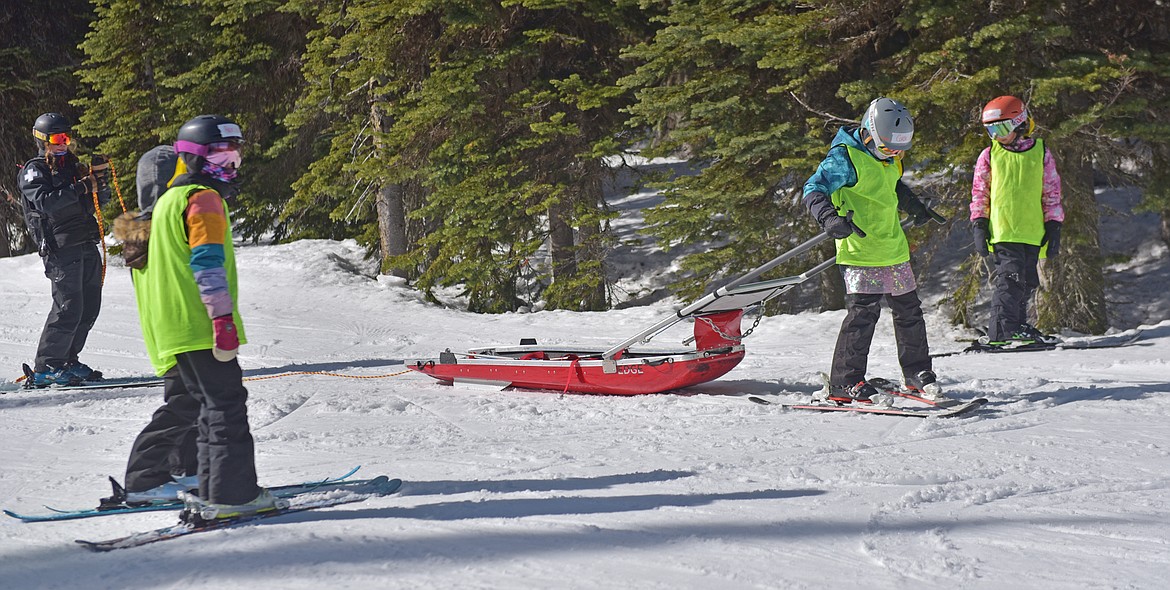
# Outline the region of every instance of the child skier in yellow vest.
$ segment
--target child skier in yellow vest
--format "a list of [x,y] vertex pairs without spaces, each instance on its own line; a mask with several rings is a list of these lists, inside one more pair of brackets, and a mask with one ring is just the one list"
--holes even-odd
[[1032,294],[1039,285],[1037,266],[1040,257],[1055,258],[1059,252],[1060,232],[1064,216],[1061,200],[1061,182],[1053,157],[1041,139],[1030,138],[1035,125],[1022,100],[1012,96],[1001,96],[989,102],[983,109],[982,121],[993,144],[981,152],[975,166],[970,213],[976,245],[982,256],[994,255],[993,291],[986,344],[1001,346],[1012,342],[1024,344],[1050,340],[1028,322],[1027,305]]
[[[879,391],[866,380],[868,355],[883,300],[891,307],[904,385],[932,397],[941,396],[932,367],[924,318],[910,261],[909,246],[900,222],[899,209],[908,212],[919,225],[932,218],[928,209],[902,181],[902,155],[911,147],[914,125],[910,112],[896,100],[882,97],[871,102],[860,125],[840,128],[828,153],[804,187],[803,203],[825,232],[836,240],[836,261],[845,277],[847,313],[838,335],[829,382],[816,398],[842,403],[855,401],[869,403]],[[844,215],[852,211],[852,224]]]

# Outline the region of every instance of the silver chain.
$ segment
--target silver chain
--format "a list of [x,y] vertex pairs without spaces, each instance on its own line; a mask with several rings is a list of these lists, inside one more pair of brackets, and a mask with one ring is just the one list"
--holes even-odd
[[695,320],[701,320],[710,326],[711,330],[723,338],[729,341],[739,342],[748,337],[760,323],[764,314],[761,306],[757,305],[749,308],[744,312],[744,316],[757,311],[756,318],[751,326],[739,336],[729,334],[720,329],[712,320],[704,316],[696,316]]

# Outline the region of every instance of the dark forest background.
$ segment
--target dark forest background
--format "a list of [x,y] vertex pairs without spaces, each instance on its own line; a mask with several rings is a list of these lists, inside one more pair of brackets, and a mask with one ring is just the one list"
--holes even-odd
[[[1025,98],[1062,172],[1067,216],[1061,257],[1048,265],[1039,307],[1041,328],[1099,332],[1107,327],[1094,187],[1104,183],[1140,187],[1142,209],[1162,215],[1162,239],[1170,241],[1170,12],[1164,0],[972,1],[942,0],[661,1],[641,0],[455,0],[40,0],[8,3],[0,21],[0,161],[9,172],[0,176],[0,256],[30,252],[14,192],[17,167],[35,154],[30,127],[39,114],[55,110],[73,118],[82,161],[97,153],[111,155],[127,206],[135,203],[134,172],[138,156],[159,143],[171,143],[182,121],[199,114],[220,113],[239,121],[247,137],[242,192],[232,214],[244,239],[356,238],[382,261],[382,268],[427,294],[441,286],[459,286],[473,312],[506,312],[540,301],[547,308],[602,310],[618,303],[606,277],[606,255],[615,246],[602,189],[612,171],[602,157],[625,152],[686,158],[698,174],[643,179],[667,197],[647,214],[648,231],[665,247],[700,246],[683,259],[685,276],[675,287],[680,295],[698,296],[715,281],[747,270],[817,233],[798,203],[799,192],[839,126],[857,118],[871,98],[888,95],[905,103],[916,117],[915,143],[906,161],[917,190],[957,223],[965,225],[971,166],[988,140],[977,119],[982,105],[1000,94]],[[968,277],[950,298],[956,321],[966,322],[984,269],[973,255],[955,271]],[[839,285],[824,281],[820,306],[839,306]],[[913,231],[914,240],[930,241],[933,228]],[[116,198],[104,213],[111,219],[122,211]]]

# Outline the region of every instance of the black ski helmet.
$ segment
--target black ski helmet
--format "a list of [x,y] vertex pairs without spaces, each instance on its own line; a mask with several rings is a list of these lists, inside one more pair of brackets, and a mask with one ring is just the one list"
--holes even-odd
[[240,128],[236,123],[221,115],[200,115],[184,123],[177,134],[176,151],[187,151],[180,148],[180,142],[188,142],[201,145],[206,145],[218,142],[235,142],[242,143],[244,139]]
[[61,114],[52,112],[40,115],[36,120],[33,127],[33,135],[38,141],[47,142],[51,135],[61,133],[69,133],[72,129],[72,125],[68,118]]

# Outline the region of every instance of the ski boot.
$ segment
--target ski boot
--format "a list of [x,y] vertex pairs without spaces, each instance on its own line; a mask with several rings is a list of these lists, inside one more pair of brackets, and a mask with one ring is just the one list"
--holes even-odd
[[83,381],[66,368],[55,369],[49,366],[44,369],[39,371],[34,371],[27,379],[27,387],[34,388],[45,388],[57,385],[79,385]]
[[826,384],[824,388],[814,394],[814,402],[831,402],[842,405],[854,402],[889,406],[893,403],[890,395],[881,393],[876,387],[863,380],[854,385],[848,386],[839,386]]
[[65,364],[65,370],[74,375],[81,381],[86,382],[94,382],[102,380],[103,374],[99,371],[93,369],[87,365],[79,361],[76,361]]
[[936,374],[930,370],[923,370],[912,376],[905,376],[903,380],[903,385],[906,390],[925,399],[932,401],[939,401],[949,399],[942,392],[941,388],[938,384]]
[[180,519],[184,522],[197,526],[214,520],[241,518],[275,510],[287,508],[290,504],[287,499],[274,497],[267,488],[261,488],[259,495],[251,501],[243,504],[232,505],[208,502],[189,492],[180,492],[179,497],[185,502],[185,507],[180,514]]
[[177,481],[171,481],[147,490],[135,492],[127,491],[125,502],[130,505],[139,504],[168,503],[179,501],[181,493],[190,491],[198,487],[198,482],[196,481],[194,487],[185,484]]

